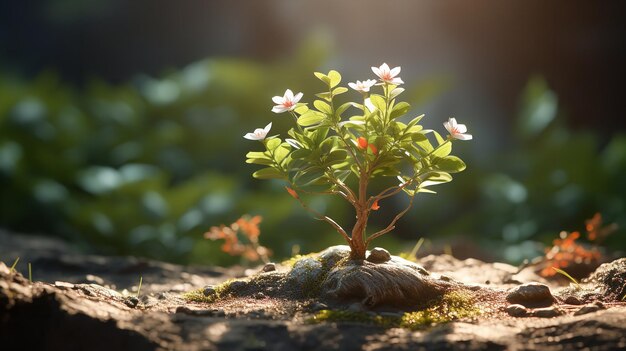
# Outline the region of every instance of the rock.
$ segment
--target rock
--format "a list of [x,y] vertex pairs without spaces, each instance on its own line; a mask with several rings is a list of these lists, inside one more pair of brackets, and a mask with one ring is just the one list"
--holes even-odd
[[583,279],[582,283],[591,283],[597,286],[604,296],[610,299],[621,301],[626,295],[626,258],[621,258],[614,261],[600,265],[595,272],[591,274],[589,278]]
[[73,289],[75,285],[71,283],[67,282],[59,281],[55,281],[54,286],[55,284],[55,287],[63,289]]
[[575,312],[574,313],[575,316],[591,313],[601,310],[601,308],[596,305],[592,304],[590,304],[588,305],[582,306],[580,309]]
[[366,312],[367,310],[363,304],[356,302],[358,303],[354,303],[350,304],[346,310],[350,312]]
[[513,304],[506,307],[506,312],[510,315],[514,317],[523,317],[528,315],[528,312],[527,308],[522,305],[518,304]]
[[440,277],[440,279],[444,281],[449,282],[453,280],[452,278],[446,275],[443,275],[443,273]]
[[349,246],[345,245],[337,245],[328,248],[323,251],[319,253],[318,258],[326,268],[327,267],[330,268],[335,266],[339,261],[349,256],[350,250]]
[[556,317],[564,313],[563,312],[563,311],[553,306],[552,307],[540,308],[534,310],[532,314],[534,317],[547,318],[551,318]]
[[297,289],[305,288],[309,288],[311,284],[314,284],[320,280],[322,276],[323,271],[323,267],[321,262],[314,258],[305,258],[296,262],[292,270],[287,274],[287,279],[291,284],[295,284]]
[[310,308],[312,311],[316,311],[327,310],[328,309],[328,305],[325,304],[320,302],[314,302],[310,307]]
[[203,292],[204,296],[208,297],[217,294],[217,293],[213,286],[211,285],[207,285],[203,290]]
[[569,296],[563,301],[567,304],[574,305],[582,305],[583,303],[578,297],[574,296]]
[[235,293],[244,290],[247,286],[248,285],[247,282],[239,280],[236,280],[229,284],[227,289],[229,293]]
[[276,264],[271,262],[266,264],[265,265],[262,269],[263,272],[269,272],[276,271]]
[[256,293],[252,296],[256,299],[262,299],[266,298],[266,296],[263,292],[260,292]]
[[85,276],[85,280],[90,283],[94,283],[100,285],[104,285],[105,283],[104,279],[98,276],[90,274],[88,274]]
[[136,296],[132,296],[125,299],[124,298],[124,303],[129,307],[134,308],[138,305],[139,301],[139,300]]
[[511,289],[506,298],[508,302],[512,303],[521,304],[527,307],[531,307],[539,305],[550,305],[554,302],[554,298],[551,293],[549,287],[543,284],[533,282],[520,285]]
[[370,252],[370,253],[366,259],[368,261],[374,263],[383,263],[388,261],[392,258],[390,254],[386,249],[378,247],[374,247]]

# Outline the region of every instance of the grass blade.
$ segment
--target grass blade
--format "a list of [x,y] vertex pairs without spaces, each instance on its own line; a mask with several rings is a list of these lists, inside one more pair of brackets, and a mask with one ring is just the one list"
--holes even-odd
[[10,269],[10,272],[15,272],[15,268],[20,259],[20,257],[17,257]]
[[138,288],[136,297],[139,297],[140,292],[142,285],[142,276],[140,276],[140,280]]
[[565,271],[555,267],[552,267],[556,272],[564,276],[574,283],[573,284],[578,288],[576,289],[580,290],[581,288],[577,280],[570,275],[566,272]]

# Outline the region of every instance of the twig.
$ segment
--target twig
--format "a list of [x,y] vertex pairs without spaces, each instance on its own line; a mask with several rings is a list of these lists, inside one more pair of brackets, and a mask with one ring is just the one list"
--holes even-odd
[[316,211],[312,209],[298,196],[296,198],[304,209],[311,213],[315,216],[317,220],[321,220],[325,221],[335,228],[344,238],[349,244],[351,241],[350,237],[349,237],[344,229],[336,222],[331,218],[327,216],[323,215]]
[[392,221],[386,228],[375,233],[368,237],[366,241],[366,246],[368,246],[371,241],[389,232],[394,229],[395,229],[395,223],[405,214],[409,211],[413,204],[414,199],[416,195],[414,195],[410,197],[410,201],[408,206],[401,212],[396,215]]

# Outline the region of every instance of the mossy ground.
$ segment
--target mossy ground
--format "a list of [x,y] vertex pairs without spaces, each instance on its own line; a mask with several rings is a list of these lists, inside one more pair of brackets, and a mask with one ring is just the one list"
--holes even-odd
[[236,279],[229,279],[214,287],[216,293],[208,296],[204,295],[204,288],[197,289],[186,292],[181,295],[187,302],[208,303],[212,303],[225,296],[223,296],[230,286]]
[[399,327],[413,330],[422,329],[433,325],[445,323],[464,318],[472,318],[478,316],[481,312],[479,308],[475,306],[473,297],[469,292],[463,291],[454,291],[444,295],[441,299],[431,301],[425,309],[419,311],[409,312],[405,312],[401,317],[387,316],[362,312],[357,312],[342,310],[323,310],[316,313],[309,321],[310,323],[333,322],[356,322],[376,325],[385,328]]

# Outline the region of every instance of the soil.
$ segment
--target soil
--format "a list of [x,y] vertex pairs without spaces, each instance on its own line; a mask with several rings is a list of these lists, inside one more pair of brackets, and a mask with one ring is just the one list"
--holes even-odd
[[[469,317],[465,316],[450,322],[411,328],[371,323],[382,316],[401,316],[404,310],[382,306],[371,307],[357,301],[332,301],[267,293],[232,294],[211,302],[190,302],[183,293],[209,286],[217,286],[228,279],[278,276],[291,268],[278,264],[276,272],[262,273],[262,266],[255,269],[182,266],[131,257],[109,257],[79,254],[62,242],[49,238],[18,235],[0,232],[0,280],[0,350],[11,350],[342,350],[570,350],[574,349],[613,350],[626,348],[626,303],[622,300],[626,291],[626,259],[622,258],[602,266],[578,286],[561,286],[537,276],[531,269],[521,270],[503,263],[486,263],[475,259],[459,260],[447,255],[430,255],[415,262],[427,270],[431,278],[448,282],[471,294],[474,306],[480,313]],[[362,319],[316,321],[320,310],[345,311],[344,315],[366,316]],[[549,303],[535,306],[530,295],[546,293],[529,282],[537,282],[548,286],[552,296]],[[507,301],[514,290],[522,299],[519,305]],[[21,257],[14,272],[9,267],[16,257]],[[28,278],[28,262],[32,267],[32,284]],[[141,276],[142,283],[138,298],[136,293]]]

